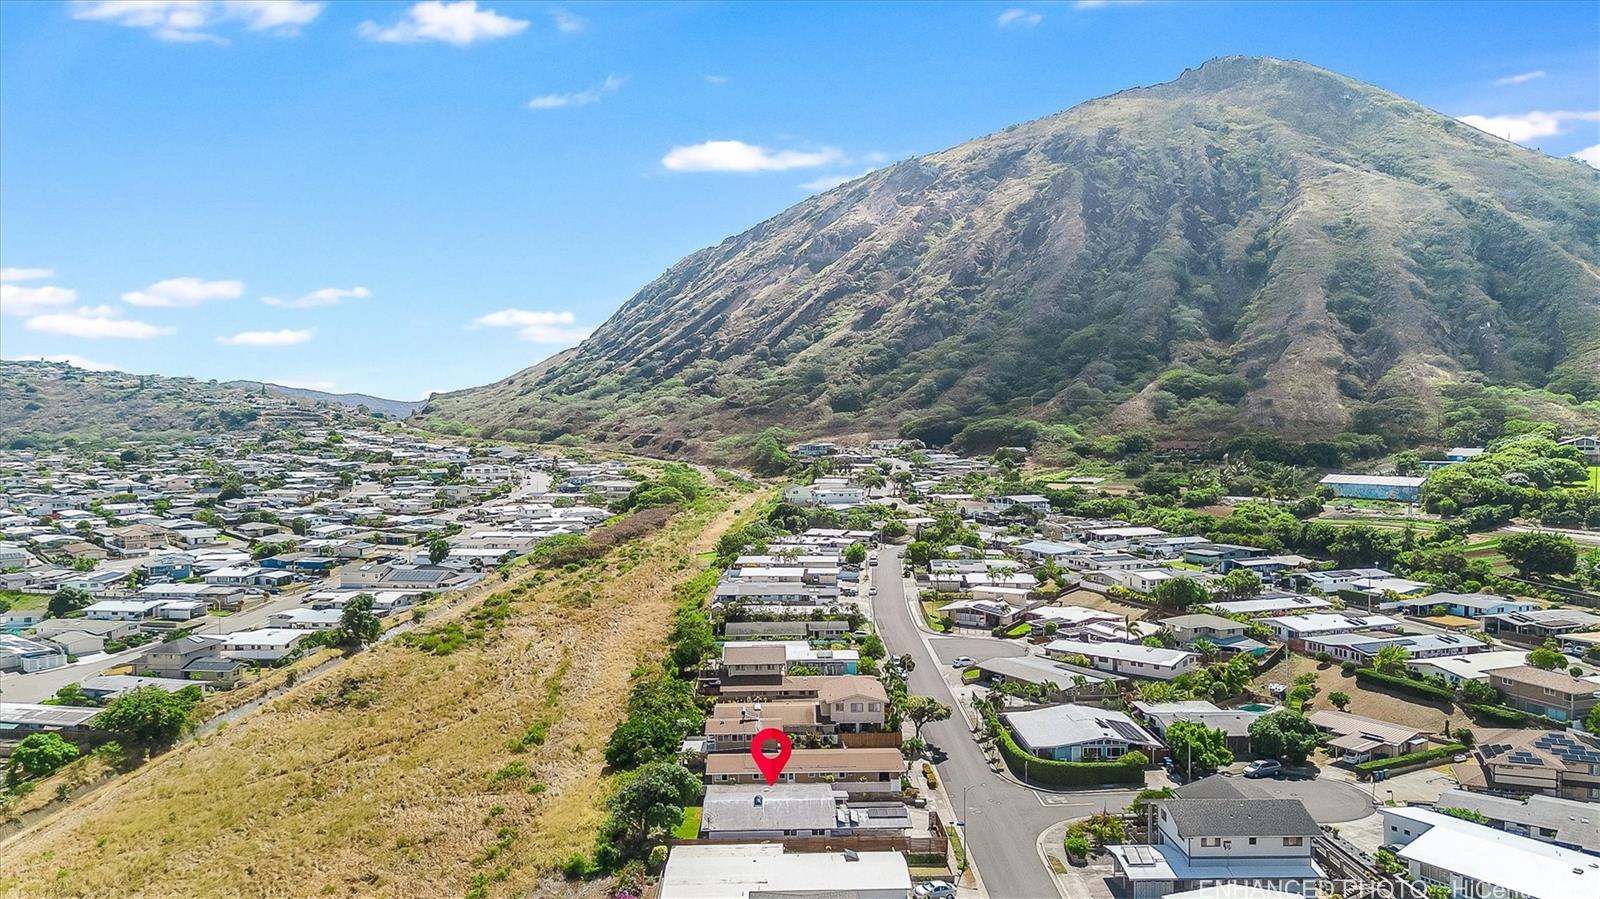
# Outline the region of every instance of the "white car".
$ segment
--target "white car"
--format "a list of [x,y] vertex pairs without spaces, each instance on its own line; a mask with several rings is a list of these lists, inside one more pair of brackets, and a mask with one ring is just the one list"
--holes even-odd
[[952,667],[965,669],[976,664],[975,659],[968,656],[959,656],[952,661]]
[[947,881],[939,881],[935,880],[921,884],[914,888],[912,895],[918,899],[953,899],[956,895],[955,887]]

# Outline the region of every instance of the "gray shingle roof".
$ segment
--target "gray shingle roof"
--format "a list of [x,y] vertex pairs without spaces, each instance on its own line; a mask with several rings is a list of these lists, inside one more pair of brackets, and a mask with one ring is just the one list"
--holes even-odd
[[1162,801],[1162,810],[1171,816],[1180,835],[1186,839],[1207,836],[1309,836],[1319,832],[1318,826],[1301,801],[1293,799],[1179,799]]

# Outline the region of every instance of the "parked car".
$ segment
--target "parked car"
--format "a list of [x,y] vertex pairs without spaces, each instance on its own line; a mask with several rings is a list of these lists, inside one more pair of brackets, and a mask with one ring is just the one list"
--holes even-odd
[[947,881],[937,880],[921,884],[914,888],[912,895],[918,899],[953,899],[956,895],[955,887]]
[[1248,778],[1279,777],[1283,772],[1283,767],[1280,761],[1267,759],[1269,760],[1258,760],[1250,762],[1243,771],[1243,775]]
[[976,662],[972,657],[963,655],[956,658],[952,661],[952,667],[962,669],[973,666]]
[[878,593],[878,586],[874,585],[870,587],[869,595],[876,596]]

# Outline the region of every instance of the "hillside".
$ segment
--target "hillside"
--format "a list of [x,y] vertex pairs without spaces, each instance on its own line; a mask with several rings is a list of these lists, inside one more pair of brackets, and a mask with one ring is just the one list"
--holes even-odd
[[263,388],[271,392],[316,402],[326,402],[355,409],[361,407],[395,418],[406,418],[426,404],[424,400],[411,401],[387,399],[359,393],[333,393],[306,388],[293,387],[267,382],[247,381],[227,381],[227,386],[257,391]]
[[1233,57],[1214,60],[1166,84],[1130,90],[867,175],[686,258],[639,292],[577,348],[487,387],[431,397],[418,418],[439,425],[551,440],[564,434],[668,452],[732,452],[761,429],[781,425],[795,435],[910,434],[938,443],[1017,439],[1014,416],[1084,429],[1133,427],[1204,439],[1225,430],[1263,430],[1307,440],[1358,428],[1402,442],[1438,437],[1453,404],[1480,399],[1483,384],[1515,387],[1515,400],[1538,416],[1592,423],[1596,409],[1572,406],[1600,394],[1600,172],[1516,146],[1373,86],[1298,62]]
[[0,445],[70,436],[80,439],[143,437],[156,438],[272,427],[315,427],[356,420],[360,416],[351,408],[261,389],[261,385],[244,386],[185,378],[84,370],[61,362],[0,361]]

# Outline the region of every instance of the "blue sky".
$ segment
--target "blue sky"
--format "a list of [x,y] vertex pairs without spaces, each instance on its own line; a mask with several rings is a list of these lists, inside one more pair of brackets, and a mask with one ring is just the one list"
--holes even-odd
[[418,3],[186,0],[121,3],[0,2],[0,352],[8,358],[58,356],[140,372],[264,380],[403,398],[490,382],[572,344],[674,261],[779,212],[825,185],[1131,86],[1165,81],[1215,55],[1256,53],[1304,60],[1358,77],[1558,156],[1581,153],[1600,165],[1600,6],[1592,3],[1039,3],[839,4],[422,2]]

